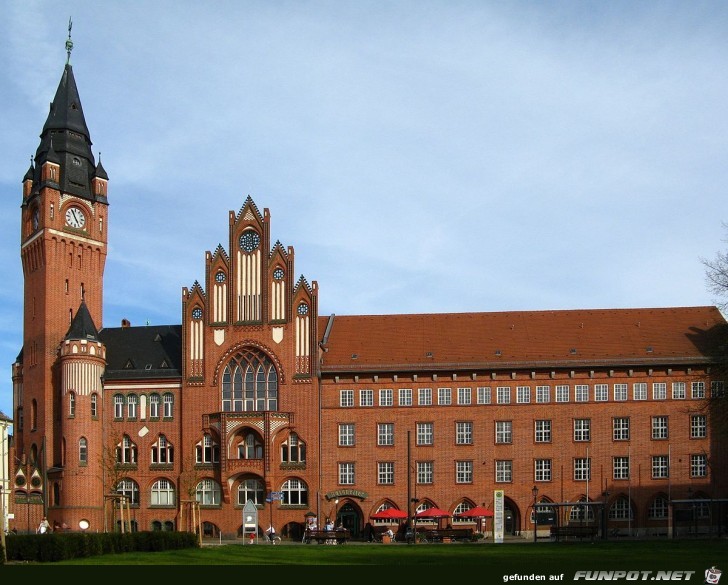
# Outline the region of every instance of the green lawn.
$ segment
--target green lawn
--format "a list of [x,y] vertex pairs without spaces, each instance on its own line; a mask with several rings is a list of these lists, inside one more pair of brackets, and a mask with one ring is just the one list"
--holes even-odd
[[[677,580],[703,584],[705,571],[713,566],[728,571],[728,539],[701,540],[614,541],[589,543],[516,542],[508,543],[388,545],[376,544],[350,544],[337,546],[289,544],[279,546],[234,544],[158,553],[130,553],[89,558],[51,564],[53,569],[63,574],[68,572],[60,568],[71,565],[131,565],[142,566],[185,565],[190,577],[217,574],[213,568],[247,565],[247,570],[295,569],[296,575],[308,569],[326,567],[351,567],[343,574],[353,578],[365,575],[387,573],[398,567],[410,575],[427,576],[431,573],[441,575],[444,568],[449,575],[479,575],[478,583],[503,583],[511,576],[519,577],[511,582],[546,580],[574,581],[578,571],[616,571],[633,572],[620,580]],[[5,568],[33,571],[33,567],[50,567],[46,565],[12,565]],[[692,575],[671,573],[657,575],[658,571],[695,571]],[[653,571],[637,575],[637,571]]]

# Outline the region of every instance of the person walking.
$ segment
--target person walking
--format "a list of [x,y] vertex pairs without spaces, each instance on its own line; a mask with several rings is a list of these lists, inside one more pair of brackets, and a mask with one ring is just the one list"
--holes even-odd
[[37,534],[45,534],[51,532],[51,526],[46,517],[44,516],[41,521],[36,531]]

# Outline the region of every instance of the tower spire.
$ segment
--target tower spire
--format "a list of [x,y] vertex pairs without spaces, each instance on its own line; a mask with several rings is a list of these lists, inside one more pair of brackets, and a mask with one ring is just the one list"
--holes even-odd
[[70,58],[73,47],[73,43],[71,39],[72,23],[72,19],[73,18],[69,17],[68,32],[68,37],[66,41],[65,46],[67,53],[67,65],[70,64]]

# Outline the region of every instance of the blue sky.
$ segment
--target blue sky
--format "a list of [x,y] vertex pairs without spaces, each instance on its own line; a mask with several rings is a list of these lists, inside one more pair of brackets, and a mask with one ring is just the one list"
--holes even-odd
[[0,231],[0,261],[3,267],[0,310],[0,411],[12,412],[11,366],[22,345],[22,275],[19,257],[21,185],[63,70],[68,19],[74,18],[72,63],[92,141],[110,177],[109,252],[105,276],[104,326],[118,326],[123,317],[138,325],[180,323],[181,289],[203,279],[205,251],[227,244],[228,211],[238,211],[248,195],[271,212],[272,239],[295,248],[297,273],[319,283],[321,314],[368,314],[687,306],[716,304],[706,287],[701,258],[712,258],[725,244],[725,190],[728,183],[728,2],[519,1],[164,1],[0,0],[0,100],[4,129],[0,149],[0,213],[7,227]]

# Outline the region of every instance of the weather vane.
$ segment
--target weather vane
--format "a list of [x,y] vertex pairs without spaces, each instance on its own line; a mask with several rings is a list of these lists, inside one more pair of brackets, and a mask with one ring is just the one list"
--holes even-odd
[[73,48],[73,43],[71,39],[72,22],[72,18],[69,16],[68,33],[68,38],[65,44],[65,46],[67,53],[67,64],[70,64],[70,58],[71,52]]

